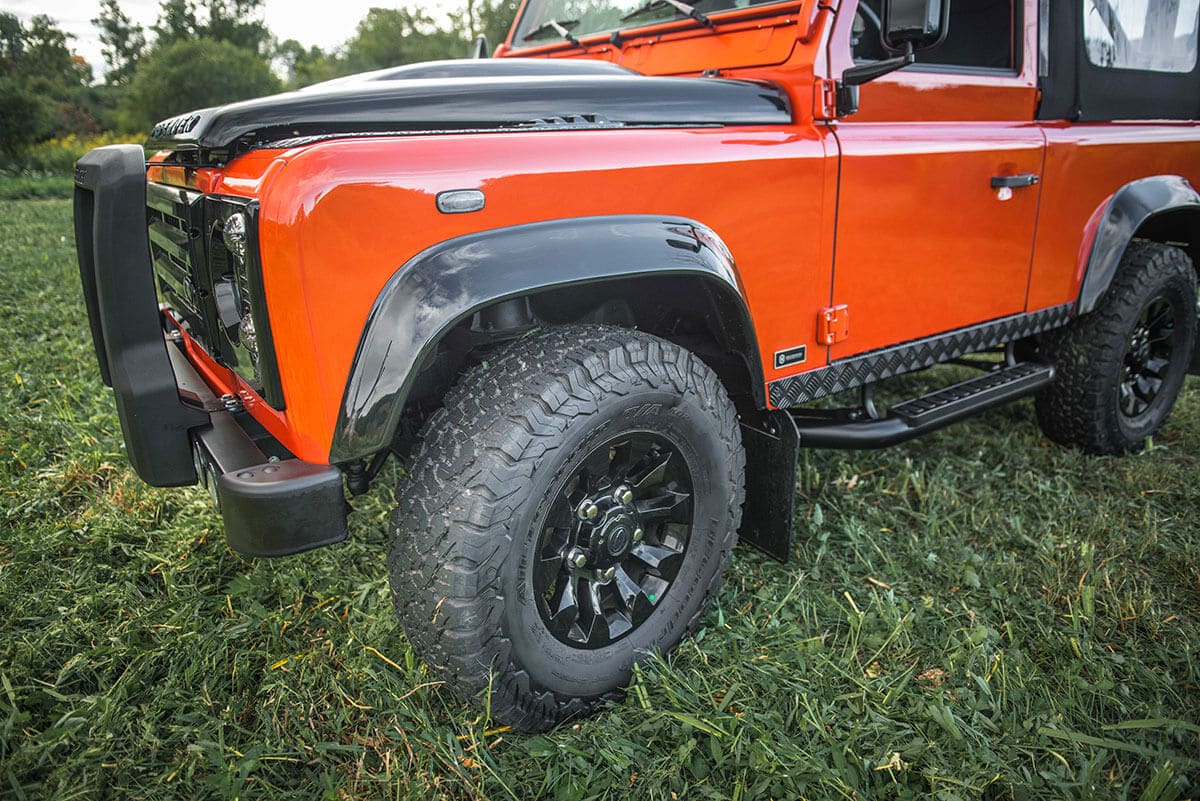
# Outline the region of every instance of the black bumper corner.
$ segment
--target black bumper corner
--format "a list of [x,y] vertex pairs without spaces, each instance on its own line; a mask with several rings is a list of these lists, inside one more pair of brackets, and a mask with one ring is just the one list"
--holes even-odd
[[313,464],[296,459],[275,460],[265,454],[231,413],[224,411],[213,411],[210,424],[194,432],[193,458],[202,483],[208,488],[222,515],[227,542],[235,550],[247,556],[274,557],[295,554],[343,541],[347,536],[347,515],[349,507],[345,499],[341,471],[334,466]]
[[140,477],[151,485],[163,487],[191,485],[197,480],[190,453],[189,429],[208,423],[206,414],[181,404],[166,348],[150,259],[146,214],[146,182],[144,153],[139,146],[120,145],[94,149],[78,161],[75,172],[75,227],[77,252],[93,340],[102,378],[113,390],[130,461]]
[[227,540],[234,549],[252,556],[277,556],[305,551],[346,539],[347,510],[340,469],[293,459],[273,460],[224,407],[165,333],[156,292],[147,231],[145,159],[142,148],[130,144],[97,148],[78,161],[75,172],[75,233],[82,285],[101,378],[112,388],[129,459],[138,476],[151,485],[163,487],[194,485],[199,479],[209,485],[222,512]]

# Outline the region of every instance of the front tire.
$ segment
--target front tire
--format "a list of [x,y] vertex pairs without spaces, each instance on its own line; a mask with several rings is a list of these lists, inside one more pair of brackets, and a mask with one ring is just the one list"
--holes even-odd
[[1038,394],[1035,405],[1039,424],[1049,440],[1097,454],[1119,454],[1143,449],[1146,439],[1158,432],[1167,420],[1185,380],[1194,347],[1197,322],[1197,277],[1189,256],[1179,248],[1137,240],[1129,245],[1114,280],[1095,311],[1043,337],[1041,354],[1056,366],[1056,381]]
[[469,371],[430,419],[399,495],[388,568],[397,612],[414,648],[437,673],[468,698],[485,700],[494,719],[527,730],[543,730],[619,695],[635,663],[654,650],[667,651],[697,628],[731,556],[742,512],[744,459],[736,413],[719,379],[703,362],[679,346],[643,333],[601,326],[569,326],[528,337],[506,347],[496,358]]

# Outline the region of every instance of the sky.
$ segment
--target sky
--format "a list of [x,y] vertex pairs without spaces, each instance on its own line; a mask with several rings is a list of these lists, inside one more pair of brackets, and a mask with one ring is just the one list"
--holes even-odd
[[[263,16],[268,27],[280,40],[295,39],[307,46],[318,45],[325,49],[336,47],[351,37],[358,23],[372,6],[393,6],[401,4],[378,0],[265,0]],[[102,73],[104,65],[97,33],[90,20],[99,15],[100,0],[0,0],[0,10],[14,13],[24,21],[37,14],[45,14],[56,20],[62,29],[73,36],[72,49],[91,63],[98,78]],[[148,29],[158,16],[159,0],[120,0],[120,7],[132,19]],[[454,0],[412,0],[407,6],[419,6],[435,18],[460,4]]]

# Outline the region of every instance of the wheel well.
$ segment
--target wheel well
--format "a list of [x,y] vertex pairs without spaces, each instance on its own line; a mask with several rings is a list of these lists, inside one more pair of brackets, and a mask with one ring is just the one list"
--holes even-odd
[[1166,211],[1155,215],[1146,220],[1134,234],[1134,238],[1143,239],[1164,244],[1178,246],[1188,254],[1197,270],[1200,271],[1200,208],[1181,208]]
[[743,302],[730,291],[700,278],[673,276],[639,276],[604,282],[557,287],[491,303],[455,325],[438,344],[435,353],[421,366],[404,411],[398,439],[414,436],[425,418],[440,405],[448,389],[465,369],[485,361],[492,350],[539,327],[583,323],[614,325],[645,331],[682,346],[703,359],[717,373],[738,408],[764,408],[765,401],[756,340]]

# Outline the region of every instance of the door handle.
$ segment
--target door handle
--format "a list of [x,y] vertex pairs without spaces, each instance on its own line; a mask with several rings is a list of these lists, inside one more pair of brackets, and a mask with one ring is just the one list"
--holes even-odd
[[994,189],[1007,188],[1024,188],[1033,186],[1039,183],[1040,179],[1039,175],[1032,173],[1027,173],[1010,176],[996,176],[991,178],[991,186]]

